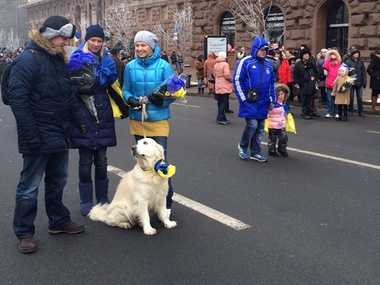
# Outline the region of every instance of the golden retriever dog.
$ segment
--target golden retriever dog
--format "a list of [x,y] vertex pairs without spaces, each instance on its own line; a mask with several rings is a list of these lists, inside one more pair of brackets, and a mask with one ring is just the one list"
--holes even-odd
[[125,175],[121,180],[117,188],[114,198],[110,204],[95,205],[88,215],[91,220],[104,222],[108,225],[127,229],[137,224],[139,224],[143,229],[144,234],[149,235],[157,234],[157,230],[151,226],[150,220],[149,211],[156,213],[159,219],[164,225],[168,229],[176,227],[177,222],[170,220],[171,210],[166,208],[166,196],[168,192],[168,178],[162,177],[155,171],[155,166],[158,161],[164,160],[164,151],[163,147],[150,138],[145,138],[140,140],[132,148],[133,154],[137,162],[134,168]]

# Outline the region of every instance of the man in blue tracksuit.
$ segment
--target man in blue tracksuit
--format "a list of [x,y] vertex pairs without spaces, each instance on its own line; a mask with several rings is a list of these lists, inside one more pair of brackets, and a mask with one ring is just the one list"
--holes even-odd
[[252,42],[251,55],[244,58],[238,64],[234,73],[234,91],[240,103],[239,113],[239,117],[246,119],[246,125],[241,140],[238,146],[239,153],[239,157],[244,160],[252,159],[261,162],[266,162],[267,158],[261,153],[261,141],[264,129],[264,123],[269,109],[275,101],[275,76],[272,63],[266,57],[268,46],[267,41],[261,37],[255,37]]

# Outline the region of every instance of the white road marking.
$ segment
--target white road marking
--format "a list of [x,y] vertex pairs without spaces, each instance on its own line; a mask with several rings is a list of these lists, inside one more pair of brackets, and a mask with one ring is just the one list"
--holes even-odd
[[[174,201],[197,212],[206,216],[233,229],[237,231],[243,230],[247,229],[251,227],[250,225],[246,224],[239,220],[225,214],[217,210],[211,208],[196,201],[190,199],[184,196],[174,192],[173,201]],[[123,177],[127,172],[121,169],[111,165],[108,165],[108,171],[119,176],[119,177]]]
[[173,103],[172,105],[182,106],[187,107],[193,108],[197,108],[197,109],[201,108],[200,106],[188,104],[186,103]]
[[[322,158],[333,160],[346,163],[369,168],[377,170],[380,170],[380,165],[377,165],[364,162],[357,161],[339,157],[329,155],[316,152],[308,151],[295,148],[288,147],[287,149],[291,151],[309,155],[317,157]],[[267,143],[263,141],[262,145],[267,145]]]
[[380,134],[380,131],[367,130],[366,132],[372,134]]

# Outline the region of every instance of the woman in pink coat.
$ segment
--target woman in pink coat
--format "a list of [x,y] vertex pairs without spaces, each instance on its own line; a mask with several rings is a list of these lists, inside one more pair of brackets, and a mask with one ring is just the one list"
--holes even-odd
[[215,87],[215,98],[218,103],[218,108],[217,123],[223,125],[227,125],[229,122],[225,114],[225,110],[228,97],[232,92],[231,73],[230,67],[226,60],[226,53],[221,51],[216,59],[216,63],[214,67]]
[[327,53],[325,61],[323,65],[324,72],[326,76],[326,81],[325,85],[326,89],[327,112],[325,116],[326,118],[330,118],[333,117],[336,112],[335,107],[335,98],[332,94],[332,90],[334,85],[335,80],[337,77],[339,67],[340,68],[342,60],[340,55],[338,51],[334,50],[329,50]]

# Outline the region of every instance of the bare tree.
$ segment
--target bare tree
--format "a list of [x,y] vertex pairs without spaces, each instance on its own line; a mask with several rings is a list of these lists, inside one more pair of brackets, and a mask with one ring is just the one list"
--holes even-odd
[[178,49],[181,52],[185,51],[186,43],[191,41],[192,31],[192,23],[193,19],[192,8],[189,6],[180,10],[176,9],[173,13],[174,24],[173,31],[173,39],[176,43],[177,47],[177,51]]
[[[234,16],[240,19],[244,23],[246,24],[250,32],[257,35],[261,35],[265,33],[265,21],[264,8],[261,0],[232,0],[229,8]],[[272,1],[270,1],[270,6],[272,5]]]
[[[249,31],[256,35],[265,35],[267,38],[271,32],[276,27],[271,24],[267,22],[273,7],[273,0],[232,0],[229,8],[234,16],[240,20],[247,25]],[[282,2],[284,7],[291,5],[290,4],[289,0],[287,0]],[[284,29],[279,37],[282,38],[284,34]]]
[[107,30],[111,35],[111,40],[114,44],[118,43],[122,43],[129,50],[131,38],[132,40],[137,27],[137,12],[136,8],[132,9],[126,4],[124,2],[119,4],[114,4],[113,7],[108,8],[107,15],[105,19],[105,25]]
[[166,29],[164,27],[162,24],[157,24],[153,26],[152,32],[155,33],[164,45],[163,46],[167,48],[172,42],[173,37],[170,32]]
[[153,27],[153,31],[159,36],[161,40],[165,41],[166,46],[171,46],[173,47],[182,54],[186,52],[186,47],[188,46],[186,43],[191,41],[192,31],[192,8],[189,6],[182,9],[169,10],[173,23],[172,28],[165,29],[165,27],[161,24],[157,24]]

